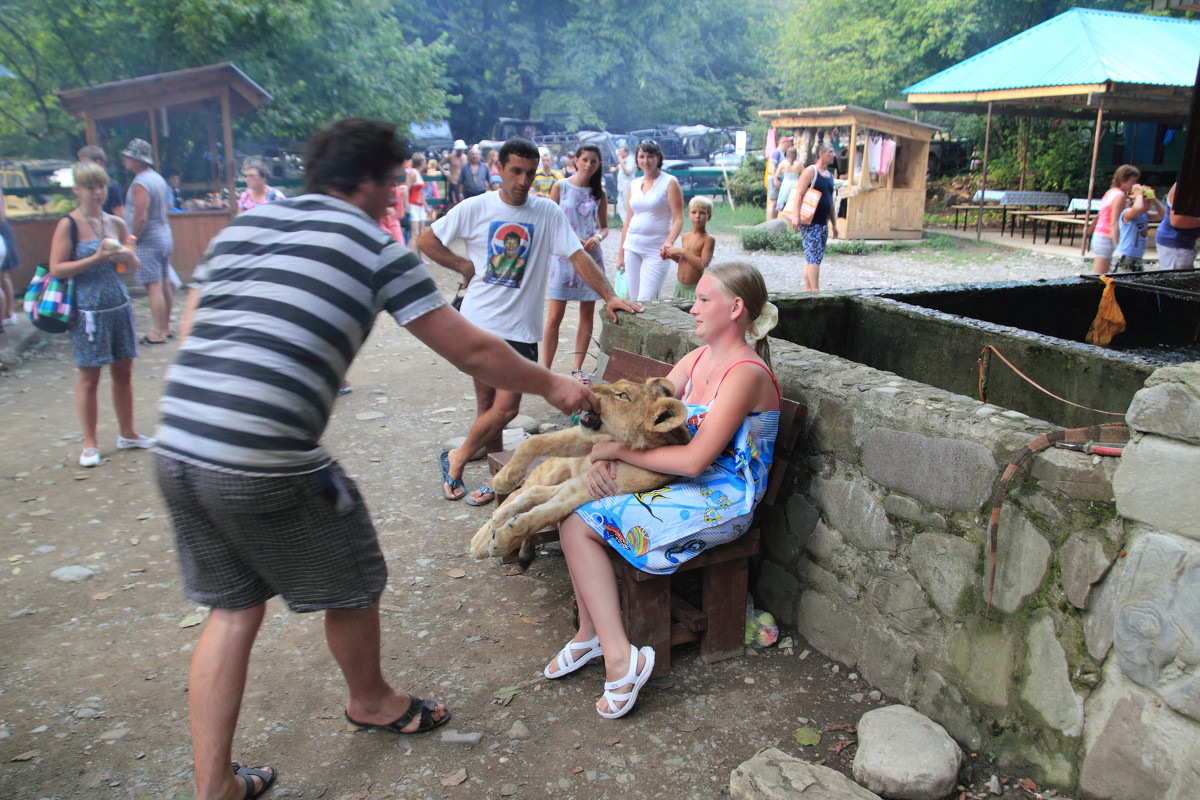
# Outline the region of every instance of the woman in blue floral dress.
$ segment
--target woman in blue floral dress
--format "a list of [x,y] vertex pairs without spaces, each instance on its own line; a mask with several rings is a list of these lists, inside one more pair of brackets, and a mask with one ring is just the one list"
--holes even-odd
[[[623,717],[631,708],[654,667],[655,650],[630,644],[621,619],[616,579],[605,548],[610,547],[640,570],[666,575],[703,551],[736,538],[747,530],[755,506],[764,494],[779,421],[780,393],[770,366],[766,336],[778,319],[776,308],[768,301],[763,279],[754,267],[736,262],[710,267],[699,280],[692,310],[698,337],[708,345],[685,355],[667,376],[688,408],[691,443],[638,452],[611,441],[593,446],[587,482],[595,501],[584,505],[560,525],[561,545],[569,567],[579,610],[579,631],[543,672],[548,679],[563,677],[598,655],[604,655],[606,684],[596,710],[605,718]],[[616,495],[614,464],[617,460],[682,478],[664,489],[640,495]]]
[[[554,183],[549,198],[558,203],[581,244],[603,272],[604,266],[601,244],[608,233],[608,203],[603,186],[602,158],[598,146],[585,144],[579,147],[575,157],[576,170],[571,176]],[[590,381],[581,368],[592,337],[596,301],[600,296],[584,283],[568,259],[559,258],[552,263],[549,281],[548,304],[541,350],[542,364],[551,370],[557,348],[559,331],[568,301],[578,301],[580,314],[575,340],[572,375],[585,384]]]
[[109,177],[98,164],[80,163],[74,166],[74,191],[80,206],[59,221],[52,238],[49,267],[52,277],[73,279],[76,311],[70,330],[74,362],[80,372],[76,390],[76,406],[83,432],[84,447],[79,460],[80,466],[93,467],[101,462],[97,437],[98,391],[103,367],[109,364],[113,382],[112,395],[119,428],[118,449],[151,448],[156,441],[136,432],[133,421],[132,363],[137,354],[133,312],[125,285],[118,272],[139,267],[136,253],[121,244],[129,235],[124,220],[101,211]]

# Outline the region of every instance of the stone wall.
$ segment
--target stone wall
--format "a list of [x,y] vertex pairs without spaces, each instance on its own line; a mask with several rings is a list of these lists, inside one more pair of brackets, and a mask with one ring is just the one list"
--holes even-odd
[[[1130,421],[1140,433],[1122,460],[1054,449],[1035,456],[1015,479],[1002,510],[992,609],[987,611],[987,529],[993,485],[1012,456],[1033,438],[1056,428],[1048,423],[773,338],[772,357],[785,395],[808,405],[808,428],[785,481],[785,496],[763,522],[764,550],[752,584],[757,601],[825,654],[855,668],[873,685],[938,720],[958,741],[1046,784],[1098,798],[1165,798],[1179,775],[1200,775],[1200,494],[1200,370],[1187,368],[1160,369],[1134,401]],[[603,343],[671,362],[697,345],[691,319],[682,309],[660,302],[640,316],[604,328]]]

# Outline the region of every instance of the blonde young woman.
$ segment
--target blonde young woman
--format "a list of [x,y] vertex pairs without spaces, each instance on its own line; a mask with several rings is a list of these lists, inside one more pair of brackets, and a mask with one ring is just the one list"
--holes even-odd
[[109,178],[101,165],[80,163],[73,167],[74,192],[80,206],[58,222],[52,238],[49,267],[53,278],[74,279],[76,317],[70,326],[74,362],[79,371],[76,393],[76,404],[85,444],[78,463],[91,468],[102,462],[97,436],[98,392],[103,366],[109,366],[113,383],[112,398],[118,424],[118,449],[152,448],[156,440],[139,434],[134,427],[133,394],[131,382],[133,359],[137,357],[134,317],[129,297],[118,271],[137,269],[139,262],[135,252],[118,244],[127,240],[128,232],[124,219],[102,212]]
[[[753,265],[728,263],[710,267],[699,280],[692,310],[697,337],[707,345],[685,355],[668,375],[677,395],[688,407],[692,440],[686,445],[635,451],[611,441],[593,446],[587,482],[594,501],[584,505],[560,524],[561,544],[571,575],[579,613],[579,630],[543,672],[548,679],[563,678],[597,656],[604,656],[605,692],[595,708],[602,717],[617,718],[629,713],[653,670],[656,654],[650,646],[635,647],[622,624],[615,575],[606,551],[610,547],[640,570],[667,575],[702,551],[737,538],[747,530],[755,506],[764,494],[779,422],[780,394],[770,366],[766,336],[778,319],[777,309],[768,301],[764,281]],[[652,509],[634,495],[615,495],[615,463],[621,461],[681,478],[655,494]]]

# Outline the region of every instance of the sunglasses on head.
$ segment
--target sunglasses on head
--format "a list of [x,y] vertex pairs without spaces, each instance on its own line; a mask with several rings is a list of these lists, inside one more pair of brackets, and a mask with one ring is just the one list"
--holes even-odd
[[658,146],[657,141],[651,138],[642,139],[639,143],[641,145],[649,145]]

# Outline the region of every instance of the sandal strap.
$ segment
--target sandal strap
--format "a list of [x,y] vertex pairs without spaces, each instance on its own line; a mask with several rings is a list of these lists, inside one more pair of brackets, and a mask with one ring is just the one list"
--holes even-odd
[[426,727],[431,719],[432,713],[436,706],[432,701],[425,700],[409,693],[410,704],[407,711],[391,724],[397,731],[405,728],[418,713],[421,717],[419,727]]
[[[633,644],[630,645],[631,655],[629,669],[624,677],[615,681],[605,683],[605,695],[610,694],[612,690],[627,684],[632,684],[636,682],[639,651]],[[628,697],[630,693],[622,693],[624,697]]]
[[[586,642],[568,642],[560,651],[557,657],[559,671],[573,669],[581,658],[587,655],[592,649],[598,649],[599,641],[598,636]],[[574,655],[579,651],[579,656]]]

